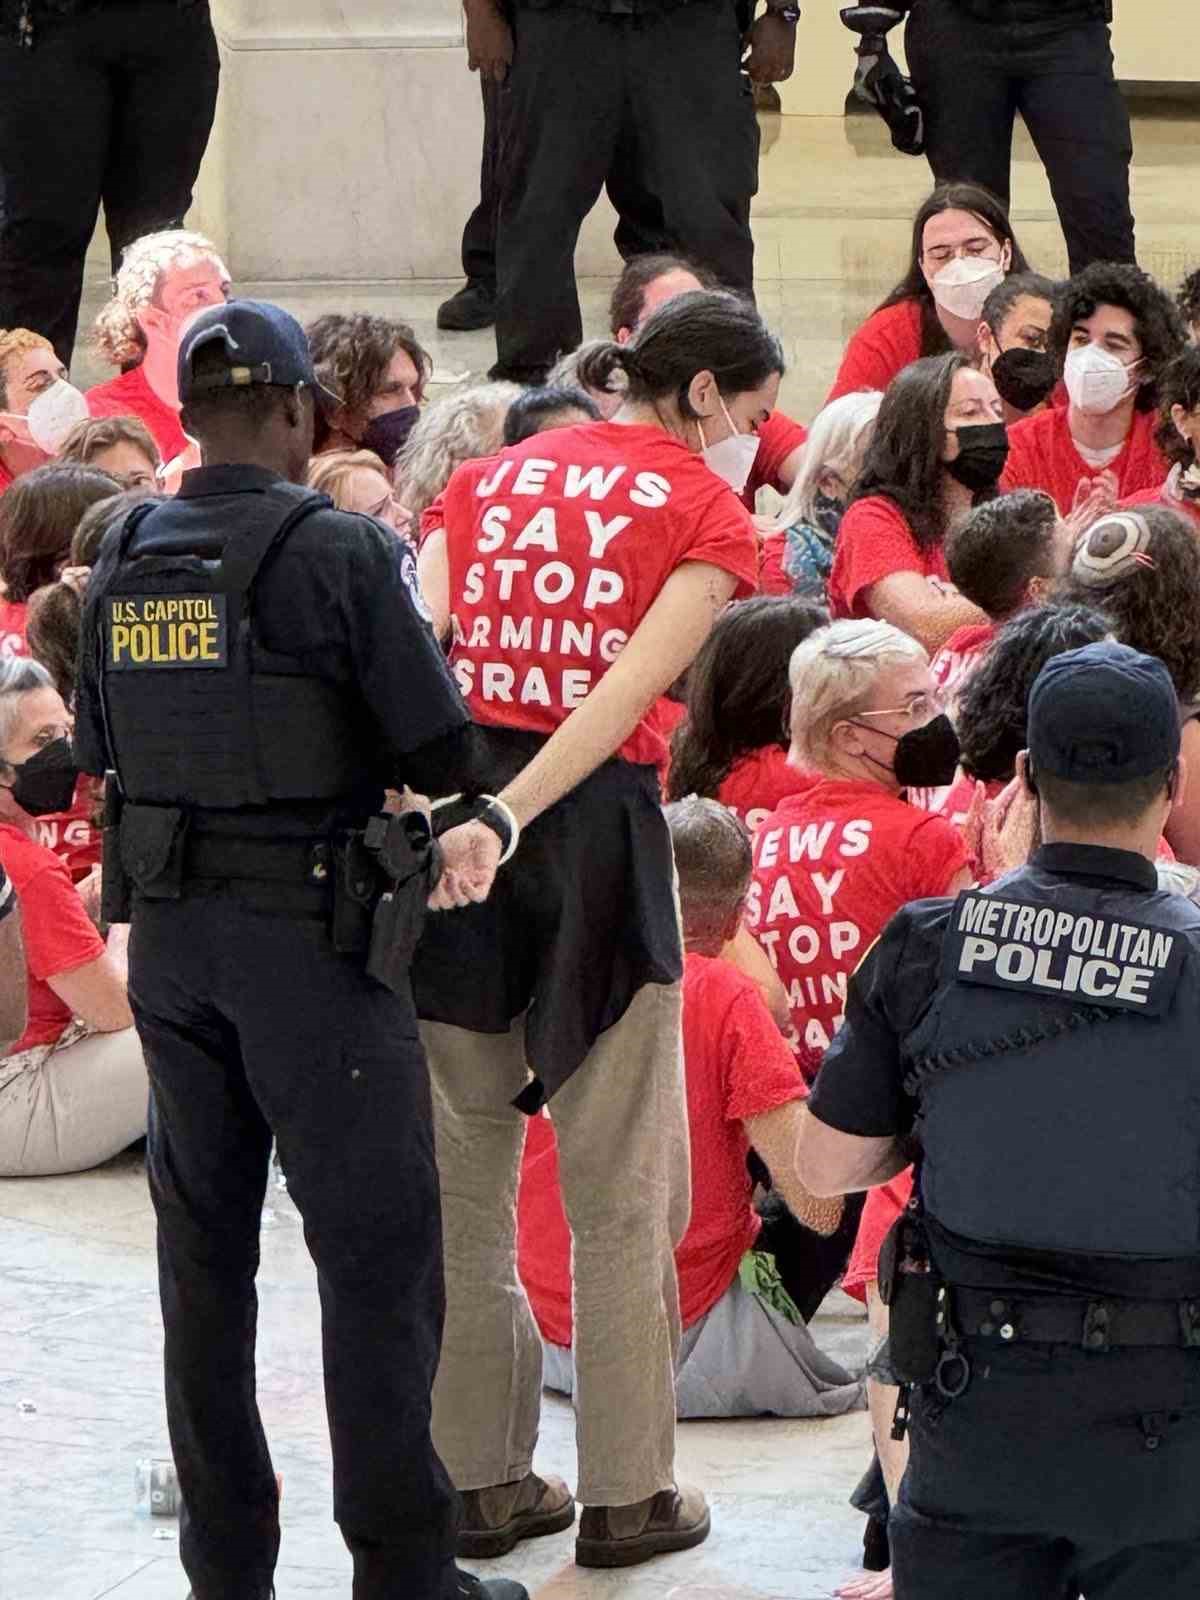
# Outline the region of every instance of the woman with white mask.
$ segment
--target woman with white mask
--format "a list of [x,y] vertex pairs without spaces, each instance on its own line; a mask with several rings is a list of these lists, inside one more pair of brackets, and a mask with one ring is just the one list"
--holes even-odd
[[1090,497],[1100,495],[1109,504],[1164,484],[1170,465],[1155,439],[1160,377],[1186,344],[1186,329],[1172,298],[1145,273],[1127,264],[1095,263],[1071,279],[1057,300],[1048,347],[1068,393],[1068,407],[1054,406],[1011,427],[1010,452],[1001,488],[1032,488],[1049,493],[1065,516]]
[[0,330],[0,495],[21,475],[55,459],[72,428],[89,414],[85,398],[67,380],[67,372],[48,340],[25,328]]
[[957,350],[974,355],[983,306],[991,293],[1010,272],[1027,273],[1030,267],[1013,232],[1005,207],[988,190],[971,183],[939,184],[914,217],[910,265],[903,279],[851,338],[827,401],[857,390],[885,390],[897,373],[917,359]]

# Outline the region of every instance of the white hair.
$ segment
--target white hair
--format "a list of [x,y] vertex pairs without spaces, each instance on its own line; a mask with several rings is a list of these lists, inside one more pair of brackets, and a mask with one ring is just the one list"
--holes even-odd
[[200,261],[211,259],[224,268],[224,264],[215,245],[201,234],[176,228],[148,234],[136,240],[126,248],[115,282],[113,297],[97,316],[93,333],[93,345],[112,365],[120,367],[140,361],[145,352],[146,341],[136,313],[155,299],[164,274],[173,268],[194,266]]
[[494,455],[502,448],[505,417],[513,401],[523,392],[520,386],[503,380],[468,387],[438,399],[423,409],[396,463],[394,478],[402,504],[417,517],[441,494],[456,469],[466,461]]
[[793,748],[806,769],[827,772],[832,771],[831,735],[836,724],[851,719],[865,708],[881,673],[899,662],[929,660],[926,650],[917,640],[887,622],[872,620],[842,620],[816,631],[795,648],[789,664],[789,682],[792,693],[791,729]]
[[53,686],[51,675],[41,663],[30,657],[14,656],[0,659],[0,767],[9,765],[3,754],[7,747],[17,721],[18,711],[17,701],[19,697],[37,690]]
[[859,475],[872,430],[883,399],[881,391],[865,390],[843,395],[826,405],[813,421],[809,430],[798,474],[776,518],[776,531],[812,521],[815,509],[814,502],[821,478],[826,471],[835,470],[851,487]]

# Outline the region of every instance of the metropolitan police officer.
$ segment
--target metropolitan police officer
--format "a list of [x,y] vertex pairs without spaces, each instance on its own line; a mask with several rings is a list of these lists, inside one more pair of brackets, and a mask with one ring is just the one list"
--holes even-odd
[[1088,1600],[1194,1600],[1200,1580],[1200,1098],[1200,910],[1184,897],[1159,891],[1153,861],[1164,822],[1184,790],[1177,700],[1163,664],[1115,643],[1099,643],[1054,658],[1032,688],[1022,778],[1038,798],[1043,843],[1029,863],[984,889],[909,905],[890,924],[851,982],[844,1026],[825,1057],[801,1140],[801,1178],[825,1195],[872,1186],[900,1172],[919,1145],[913,1201],[880,1253],[879,1288],[890,1304],[891,1366],[904,1384],[896,1427],[911,1424],[911,1457],[890,1528],[898,1600],[1022,1600],[1087,1594]]
[[[1072,276],[1094,261],[1135,261],[1129,175],[1132,147],[1129,116],[1115,76],[1110,37],[1112,0],[886,0],[881,4],[851,5],[841,12],[844,23],[861,36],[856,86],[862,97],[875,102],[893,128],[893,143],[910,153],[925,152],[937,182],[970,181],[987,187],[1009,206],[1013,119],[1019,110],[1044,164],[1066,242]],[[902,78],[887,49],[886,34],[908,14],[905,43],[912,85]]]
[[152,1082],[148,1169],[158,1222],[168,1418],[182,1492],[181,1556],[197,1600],[267,1600],[279,1544],[278,1494],[254,1394],[255,1288],[261,1210],[274,1135],[319,1276],[337,1520],[353,1556],[355,1600],[446,1600],[453,1595],[525,1600],[520,1585],[465,1576],[453,1564],[458,1500],[430,1440],[430,1399],[443,1318],[441,1231],[428,1079],[408,983],[408,960],[437,868],[424,817],[380,815],[385,785],[461,786],[467,717],[412,585],[411,559],[391,531],[302,488],[320,392],[300,325],[270,304],[235,302],[201,313],[184,338],[178,368],[184,423],[200,441],[205,465],[185,475],[176,501],[140,507],[109,533],[89,585],[81,648],[75,747],[83,770],[110,774],[104,891],[110,920],[131,919],[130,995]]

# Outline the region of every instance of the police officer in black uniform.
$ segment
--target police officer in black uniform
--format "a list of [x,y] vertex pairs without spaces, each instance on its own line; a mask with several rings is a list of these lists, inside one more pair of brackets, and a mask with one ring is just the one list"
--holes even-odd
[[896,1425],[911,1427],[911,1458],[890,1527],[897,1600],[1149,1600],[1195,1600],[1200,1578],[1200,908],[1157,887],[1154,856],[1164,822],[1184,787],[1177,700],[1164,665],[1118,644],[1101,643],[1054,658],[1034,682],[1020,772],[1038,797],[1043,843],[1026,866],[955,900],[915,902],[895,917],[851,981],[845,1023],[826,1055],[802,1138],[800,1176],[819,1194],[856,1190],[894,1177],[918,1150],[914,1200],[881,1251],[878,1281],[890,1308],[892,1368],[904,1384]]
[[391,531],[302,488],[311,445],[318,390],[302,328],[276,306],[236,301],[200,314],[181,345],[179,380],[185,426],[200,440],[205,466],[186,474],[176,500],[138,508],[108,535],[90,581],[81,647],[75,747],[83,770],[109,774],[105,872],[106,914],[131,920],[130,995],[152,1082],[148,1167],[158,1226],[168,1419],[182,1493],[181,1554],[196,1600],[267,1600],[279,1545],[277,1488],[254,1395],[255,1287],[261,1209],[274,1137],[317,1269],[322,1304],[326,1395],[334,1459],[335,1515],[353,1556],[355,1600],[525,1600],[521,1586],[459,1574],[453,1562],[458,1500],[430,1440],[430,1391],[439,1356],[443,1307],[441,1228],[428,1081],[406,970],[437,868],[424,817],[380,815],[385,785],[459,786],[464,766],[466,713],[421,609],[410,557]]
[[887,0],[843,9],[842,19],[861,36],[858,84],[865,97],[886,103],[899,75],[884,43],[888,30],[908,15],[905,45],[913,89],[923,115],[923,145],[936,181],[976,181],[1009,204],[1012,131],[1019,110],[1045,167],[1067,245],[1071,276],[1095,260],[1134,262],[1135,244],[1129,182],[1132,142],[1129,116],[1115,77],[1110,35],[1112,0]]

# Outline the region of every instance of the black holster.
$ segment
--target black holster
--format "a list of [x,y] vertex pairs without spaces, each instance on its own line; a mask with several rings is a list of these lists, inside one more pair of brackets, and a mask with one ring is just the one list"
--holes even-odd
[[441,853],[433,837],[428,818],[416,811],[401,815],[377,816],[369,821],[363,837],[364,848],[373,859],[385,886],[375,906],[370,931],[367,974],[395,993],[407,992],[412,959],[423,928],[427,902],[441,875]]
[[102,838],[102,865],[100,919],[104,926],[129,922],[131,917],[132,885],[121,858],[120,843],[120,826],[124,802],[115,773],[110,771],[105,780]]
[[889,1351],[892,1370],[899,1384],[924,1384],[934,1379],[941,1355],[938,1317],[941,1282],[932,1261],[924,1222],[917,1208],[910,1208],[896,1221],[881,1247],[878,1266],[878,1285],[881,1298],[889,1308]]

